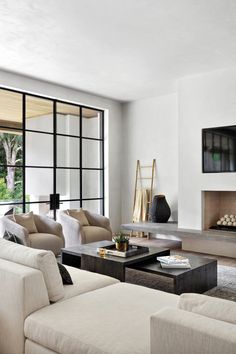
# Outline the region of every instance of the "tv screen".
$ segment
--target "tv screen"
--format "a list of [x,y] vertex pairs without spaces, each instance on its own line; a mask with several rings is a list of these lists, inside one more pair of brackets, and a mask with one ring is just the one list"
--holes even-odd
[[204,173],[231,172],[236,172],[236,126],[225,126],[227,127],[208,128],[202,130],[202,159],[203,171]]

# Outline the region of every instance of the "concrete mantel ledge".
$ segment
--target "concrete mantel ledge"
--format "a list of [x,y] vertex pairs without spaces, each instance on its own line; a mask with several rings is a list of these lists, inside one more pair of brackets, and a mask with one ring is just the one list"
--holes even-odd
[[236,232],[232,232],[215,230],[209,230],[205,231],[189,229],[178,228],[177,222],[160,223],[144,222],[140,222],[138,223],[132,223],[122,224],[121,227],[122,230],[130,230],[138,232],[148,232],[154,234],[159,234],[168,236],[176,236],[180,239],[195,239],[193,238],[208,240],[222,241],[229,242],[236,242]]

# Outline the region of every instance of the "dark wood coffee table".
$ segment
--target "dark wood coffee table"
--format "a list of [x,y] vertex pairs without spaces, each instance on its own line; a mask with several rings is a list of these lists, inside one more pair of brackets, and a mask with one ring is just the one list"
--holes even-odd
[[125,258],[122,257],[110,256],[101,257],[97,252],[97,247],[103,247],[108,246],[113,244],[113,242],[107,241],[101,241],[88,244],[66,248],[62,248],[62,263],[68,265],[80,268],[84,270],[95,272],[113,277],[118,279],[123,282],[125,281],[125,268],[138,263],[146,261],[155,262],[157,256],[165,256],[170,254],[170,250],[165,248],[149,248],[149,252]]
[[[174,282],[174,293],[179,294],[189,292],[202,293],[216,286],[217,286],[217,260],[188,254],[183,254],[188,258],[192,269],[163,269],[159,262],[146,261],[141,263],[130,266],[130,268],[167,277],[172,278]],[[175,254],[175,252],[171,252],[171,254]]]
[[149,248],[149,252],[139,255],[126,258],[111,256],[101,257],[97,252],[97,248],[107,246],[113,243],[109,241],[103,241],[67,248],[62,249],[62,263],[90,271],[114,277],[121,281],[125,281],[125,269],[128,268],[135,269],[139,271],[146,272],[171,278],[173,279],[174,287],[174,293],[179,294],[186,292],[193,292],[202,293],[216,286],[217,284],[217,260],[186,254],[190,261],[191,269],[165,269],[161,268],[160,264],[156,259],[157,256],[165,256],[171,254],[169,249],[153,247]]

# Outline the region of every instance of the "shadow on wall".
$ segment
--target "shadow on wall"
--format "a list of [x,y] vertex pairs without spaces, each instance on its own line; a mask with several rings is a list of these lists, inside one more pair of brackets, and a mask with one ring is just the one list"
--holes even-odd
[[171,218],[172,220],[177,222],[178,220],[178,205],[177,201],[171,205]]

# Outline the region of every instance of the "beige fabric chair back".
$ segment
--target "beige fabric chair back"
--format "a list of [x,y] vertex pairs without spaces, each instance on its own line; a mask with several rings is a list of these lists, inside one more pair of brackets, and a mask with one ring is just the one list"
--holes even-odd
[[112,232],[110,224],[110,220],[105,216],[93,213],[87,210],[83,210],[88,221],[89,225],[84,227],[79,220],[69,215],[67,210],[61,210],[58,215],[59,221],[62,225],[66,243],[66,247],[70,247],[72,246],[105,240],[112,240]]

